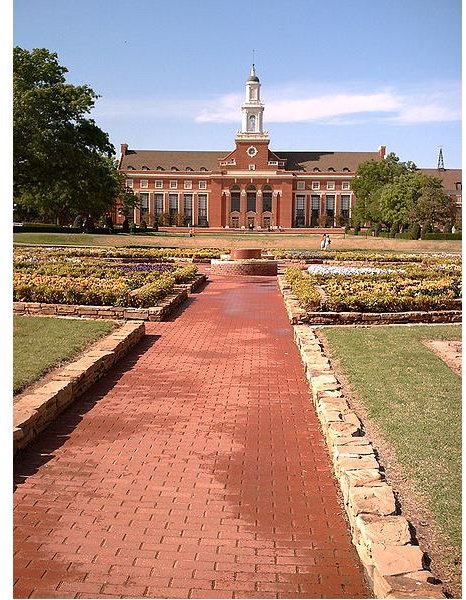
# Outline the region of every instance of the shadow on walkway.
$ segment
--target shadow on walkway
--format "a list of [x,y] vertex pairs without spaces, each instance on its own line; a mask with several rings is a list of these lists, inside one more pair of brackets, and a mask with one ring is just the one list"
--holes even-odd
[[134,366],[150,347],[154,345],[161,336],[153,334],[147,335],[124,357],[88,390],[78,398],[57,417],[47,428],[40,433],[38,437],[25,448],[18,451],[14,458],[13,479],[13,490],[41,467],[52,459],[55,451],[59,448],[68,440],[78,424],[82,421],[84,415],[94,407],[98,401],[105,397],[120,380],[123,375]]

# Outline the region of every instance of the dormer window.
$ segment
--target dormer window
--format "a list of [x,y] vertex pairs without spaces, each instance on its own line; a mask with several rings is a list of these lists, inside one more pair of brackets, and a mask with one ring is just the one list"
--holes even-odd
[[159,171],[164,171],[164,168],[161,166],[157,166],[156,170]]
[[133,166],[129,165],[128,164],[127,170],[135,170],[135,168]]
[[207,168],[202,166],[201,168],[200,166],[200,171],[205,172],[209,170]]
[[328,172],[335,172],[335,168],[331,167],[329,167],[328,170]]
[[180,170],[175,166],[172,166],[171,169],[171,171],[176,171]]
[[185,170],[188,171],[192,172],[194,170],[190,167],[186,167]]
[[146,166],[142,166],[142,169],[140,170],[145,171],[149,171],[149,168]]
[[344,167],[342,171],[345,172],[350,172],[350,169],[348,167]]
[[320,169],[318,167],[314,167],[313,172],[320,172]]

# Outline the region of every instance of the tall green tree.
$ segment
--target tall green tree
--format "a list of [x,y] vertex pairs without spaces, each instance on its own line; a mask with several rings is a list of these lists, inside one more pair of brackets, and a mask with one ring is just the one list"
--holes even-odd
[[351,185],[356,197],[356,202],[354,212],[354,219],[362,223],[369,221],[380,221],[380,212],[379,205],[380,193],[383,186],[392,182],[399,176],[405,173],[416,171],[416,166],[411,162],[400,162],[399,158],[393,153],[389,153],[383,160],[378,161],[374,160],[366,161],[360,164]]
[[421,172],[407,172],[396,177],[394,181],[383,186],[377,194],[379,220],[388,226],[395,224],[406,225],[415,223],[422,224],[428,223],[432,225],[437,224],[442,225],[454,219],[455,208],[450,199],[443,191],[443,185],[441,180]]
[[113,158],[115,150],[108,137],[88,115],[98,96],[88,85],[73,86],[65,81],[65,74],[69,71],[59,63],[57,55],[44,48],[29,51],[16,46],[13,55],[13,123],[14,145],[14,200],[20,212],[60,223],[84,213],[97,217],[110,208],[121,189],[121,178]]

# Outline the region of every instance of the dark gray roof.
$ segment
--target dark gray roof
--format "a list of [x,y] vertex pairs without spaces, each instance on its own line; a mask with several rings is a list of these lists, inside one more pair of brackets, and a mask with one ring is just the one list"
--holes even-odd
[[[139,172],[144,166],[153,171],[161,168],[165,171],[171,171],[174,166],[180,171],[190,170],[197,171],[206,169],[208,171],[219,171],[218,161],[225,157],[233,151],[175,151],[153,150],[128,150],[121,160],[120,169],[127,170],[131,167]],[[317,172],[330,172],[332,168],[336,172],[349,172],[354,173],[360,163],[369,160],[379,160],[379,152],[347,152],[315,151],[303,152],[273,151],[279,159],[286,160],[285,170],[310,173]]]

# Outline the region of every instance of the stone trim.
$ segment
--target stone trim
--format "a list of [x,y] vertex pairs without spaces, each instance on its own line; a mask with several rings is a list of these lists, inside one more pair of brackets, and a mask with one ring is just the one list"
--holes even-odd
[[123,307],[115,306],[74,305],[62,304],[55,304],[32,302],[13,302],[13,308],[14,314],[27,315],[46,315],[80,317],[85,318],[148,321],[162,321],[187,299],[188,295],[201,287],[206,280],[206,275],[201,274],[188,284],[175,285],[175,293],[166,297],[159,306],[144,308]]
[[294,338],[299,350],[312,397],[333,464],[334,472],[341,488],[345,508],[350,524],[353,542],[363,565],[376,598],[445,598],[441,587],[427,568],[424,554],[412,538],[408,521],[397,510],[393,490],[385,480],[371,444],[364,436],[364,428],[341,391],[341,386],[336,378],[330,363],[314,330],[307,325],[294,325]]
[[145,336],[145,324],[140,322],[127,322],[118,329],[97,342],[80,358],[55,371],[47,383],[28,393],[21,394],[13,406],[13,452],[25,447],[64,410],[77,399],[99,379],[139,342]]
[[308,323],[312,325],[340,325],[373,324],[379,325],[388,324],[419,323],[449,323],[462,321],[462,310],[412,311],[389,313],[337,312],[308,312],[301,308],[298,301],[284,275],[278,275],[278,284],[284,300],[289,319],[291,324],[299,324]]
[[277,275],[277,262],[272,260],[264,259],[251,259],[225,260],[211,259],[211,273],[216,275],[233,276],[273,276]]

